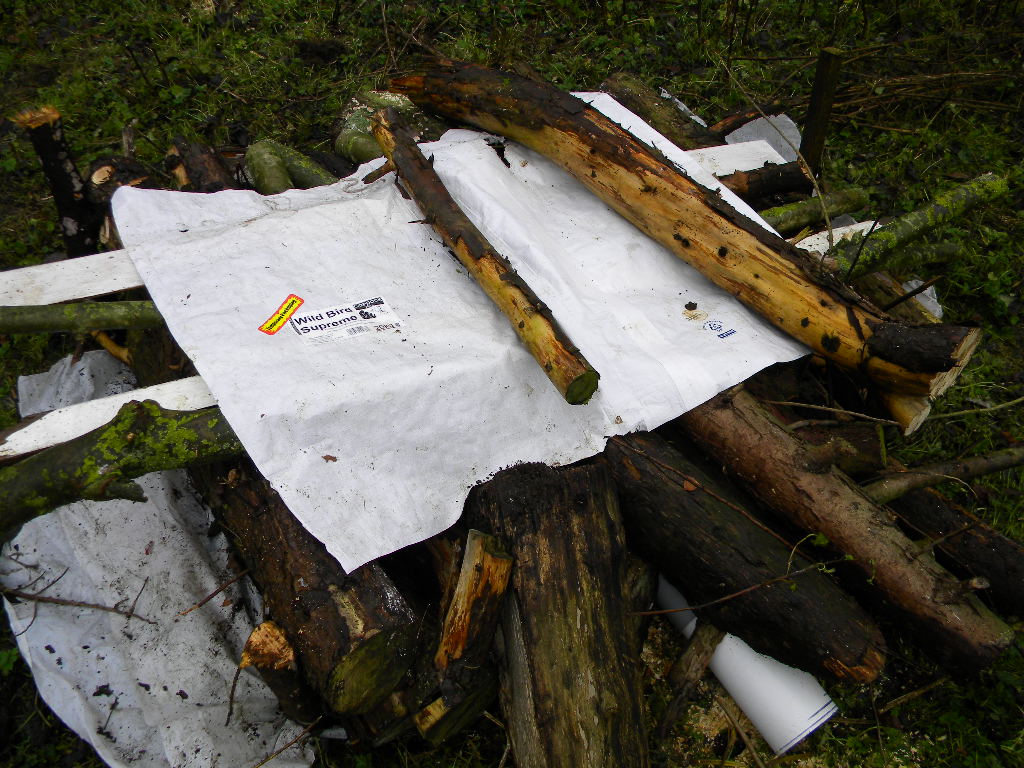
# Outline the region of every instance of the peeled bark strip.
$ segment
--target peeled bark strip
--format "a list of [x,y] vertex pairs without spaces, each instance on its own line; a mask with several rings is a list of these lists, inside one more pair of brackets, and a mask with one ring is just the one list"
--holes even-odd
[[374,135],[426,217],[474,278],[509,319],[518,335],[558,390],[570,404],[585,404],[597,389],[599,376],[557,324],[548,309],[519,276],[504,257],[496,251],[457,205],[410,135],[396,123],[397,113],[393,110],[386,110],[375,117]]
[[625,629],[627,606],[623,593],[625,546],[614,490],[607,472],[594,465],[558,470],[537,464],[524,464],[504,471],[474,490],[467,504],[467,515],[487,519],[505,548],[516,558],[512,579],[514,593],[506,601],[499,642],[502,707],[517,768],[550,768],[554,765],[623,768],[649,765],[641,710],[638,660],[629,653],[633,643]]
[[118,498],[144,501],[142,490],[132,479],[151,472],[213,462],[241,454],[244,449],[219,410],[214,408],[188,412],[165,410],[152,400],[134,401],[123,406],[111,422],[68,442],[50,448],[0,470],[0,530],[5,541],[27,521],[67,503],[81,499],[103,500]]
[[760,211],[759,215],[769,224],[783,235],[794,234],[809,226],[825,221],[824,211],[833,216],[858,210],[867,206],[869,200],[868,191],[858,188],[849,189],[825,194],[822,199],[816,197],[791,204]]
[[206,500],[234,542],[262,595],[267,617],[283,628],[296,653],[300,670],[334,713],[345,715],[365,713],[389,696],[415,658],[419,623],[417,617],[378,563],[370,563],[349,574],[299,522],[246,458],[239,463],[201,468],[191,473]]
[[94,302],[24,306],[0,306],[0,333],[23,333],[80,332],[128,328],[153,328],[162,326],[165,322],[152,301],[125,301],[121,302]]
[[701,124],[685,115],[673,102],[665,98],[635,75],[623,71],[610,76],[601,85],[601,89],[610,94],[621,104],[649,123],[652,127],[680,148],[688,150],[721,145],[722,141]]
[[103,211],[85,197],[85,185],[75,164],[65,137],[60,113],[52,105],[19,113],[12,121],[26,130],[40,160],[57,208],[65,248],[68,256],[73,257],[92,254],[97,251],[99,232],[103,219]]
[[[952,383],[978,343],[978,329],[935,326],[922,330],[899,325],[848,289],[803,252],[740,215],[720,198],[692,181],[613,122],[568,93],[514,76],[458,62],[441,61],[430,72],[395,79],[390,86],[420,105],[441,114],[514,139],[552,159],[639,228],[783,330],[854,374],[863,374],[882,389],[904,394],[938,396]],[[876,335],[890,336],[912,334],[915,343],[936,338],[935,347],[944,351],[922,363],[911,345],[876,347]]]
[[732,389],[683,416],[679,421],[700,446],[773,510],[810,532],[824,534],[836,548],[852,557],[854,563],[894,606],[935,645],[935,650],[962,668],[977,669],[992,663],[1013,639],[1013,631],[964,589],[962,585],[898,529],[891,512],[873,503],[855,484],[837,470],[808,464],[804,446],[776,423],[748,392]]
[[[701,618],[746,640],[755,650],[807,671],[865,682],[876,679],[884,662],[886,644],[877,626],[857,604],[821,571],[805,569],[812,563],[744,511],[728,490],[656,435],[640,433],[610,439],[603,456],[614,477],[631,549],[649,559],[671,583],[682,585],[693,604],[702,604],[760,584],[767,585],[699,611]],[[769,582],[794,571],[804,571],[790,580]]]

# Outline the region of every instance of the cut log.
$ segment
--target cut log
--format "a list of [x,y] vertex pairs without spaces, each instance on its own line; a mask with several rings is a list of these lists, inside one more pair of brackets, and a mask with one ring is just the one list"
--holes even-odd
[[46,106],[17,114],[13,121],[26,131],[40,161],[56,205],[64,244],[67,255],[72,258],[97,252],[99,233],[103,218],[102,209],[89,201],[85,195],[85,184],[76,166],[64,133],[61,115],[54,107]]
[[307,189],[337,182],[337,177],[321,166],[315,161],[293,148],[272,140],[261,140],[249,146],[245,156],[245,164],[256,190],[264,195],[277,194],[293,188]]
[[282,627],[297,655],[299,666],[305,677],[335,714],[348,715],[365,713],[389,696],[416,657],[418,618],[379,564],[370,563],[347,575],[319,541],[306,531],[247,459],[235,463],[214,465],[195,470],[192,475],[204,498],[231,537],[263,597],[267,617]]
[[513,593],[506,601],[498,644],[501,681],[500,699],[516,765],[520,768],[548,768],[552,766],[625,767],[649,765],[642,715],[638,659],[630,655],[632,642],[624,628],[627,604],[622,594],[625,544],[613,486],[606,471],[591,465],[558,471],[539,464],[524,464],[498,473],[491,481],[474,489],[466,505],[470,520],[487,519],[505,549],[514,556]]
[[600,86],[602,90],[610,94],[621,104],[642,118],[660,133],[679,147],[688,150],[720,145],[721,139],[699,123],[685,115],[675,104],[665,98],[635,75],[623,71],[610,76]]
[[254,668],[277,698],[281,710],[291,719],[301,723],[310,723],[322,714],[318,698],[302,677],[298,669],[295,651],[282,629],[272,621],[264,621],[253,630],[246,642],[239,665],[239,669]]
[[838,48],[826,47],[820,51],[813,85],[804,125],[800,147],[800,154],[814,175],[818,176],[821,171],[822,159],[835,92],[845,52]]
[[163,326],[164,321],[152,301],[126,301],[122,302],[93,302],[56,305],[52,304],[29,306],[0,306],[0,333],[29,333],[78,332],[131,328],[151,328]]
[[164,159],[165,169],[173,175],[178,190],[203,193],[214,192],[235,187],[234,179],[222,158],[211,148],[202,144],[186,142],[182,137],[175,137]]
[[[698,616],[741,638],[756,650],[785,663],[818,674],[861,681],[875,680],[884,663],[885,641],[876,625],[862,609],[822,572],[744,509],[745,503],[723,488],[715,479],[656,435],[643,433],[610,439],[603,456],[615,479],[630,547],[650,560],[670,582],[684,586],[693,604],[704,604],[751,589],[699,611]],[[779,578],[798,571],[790,580]]]
[[395,122],[399,115],[393,110],[387,110],[377,114],[374,123],[374,135],[427,219],[491,299],[509,319],[520,338],[557,389],[570,404],[585,404],[597,389],[599,376],[559,326],[546,306],[517,274],[504,256],[497,252],[458,206],[410,135]]
[[97,159],[91,164],[86,182],[86,195],[91,202],[99,206],[106,206],[117,189],[123,186],[146,187],[150,186],[150,170],[132,158],[119,156]]
[[735,173],[719,177],[721,182],[746,202],[756,207],[756,203],[770,196],[790,193],[809,194],[813,187],[811,181],[802,165],[798,161],[780,164],[768,164],[761,168],[749,171]]
[[[567,93],[507,74],[457,62],[443,61],[427,73],[398,78],[390,86],[429,110],[514,139],[549,157],[635,225],[786,332],[855,375],[864,375],[883,390],[916,396],[941,394],[954,380],[979,341],[979,330],[953,326],[905,327],[893,321],[847,288],[801,251],[742,216],[718,196],[697,185],[650,149],[586,104]],[[943,352],[922,357],[917,351],[921,343]],[[877,343],[895,336],[906,340],[897,346]]]
[[823,533],[835,547],[853,558],[852,562],[919,632],[927,634],[932,650],[962,669],[976,669],[992,663],[1012,640],[1013,632],[932,558],[898,530],[891,513],[875,504],[850,480],[833,467],[809,466],[803,444],[777,424],[749,393],[736,388],[687,413],[678,421],[689,435],[742,484],[776,512],[810,533]]

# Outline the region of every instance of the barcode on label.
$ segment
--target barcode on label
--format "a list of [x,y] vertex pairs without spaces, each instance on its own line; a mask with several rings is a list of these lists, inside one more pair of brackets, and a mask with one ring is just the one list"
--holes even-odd
[[369,326],[353,326],[345,329],[347,335],[352,336],[368,332],[371,330]]

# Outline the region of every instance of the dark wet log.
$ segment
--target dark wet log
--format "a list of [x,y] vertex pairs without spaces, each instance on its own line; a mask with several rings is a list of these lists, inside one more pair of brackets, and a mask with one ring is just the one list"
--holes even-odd
[[689,435],[741,484],[777,513],[810,533],[823,533],[834,547],[852,557],[852,562],[901,614],[910,626],[928,637],[931,650],[961,669],[976,669],[992,663],[1011,642],[1014,633],[948,572],[900,531],[891,512],[871,501],[858,486],[836,469],[809,463],[804,444],[777,424],[750,394],[736,388],[687,413],[679,421]]
[[183,412],[166,410],[153,401],[133,402],[124,405],[111,422],[79,437],[40,452],[0,470],[0,533],[5,541],[28,520],[78,499],[104,500],[117,498],[141,501],[145,498],[141,488],[131,480],[151,472],[213,462],[242,453],[242,446],[218,409]]
[[301,525],[247,458],[236,463],[214,465],[194,470],[191,474],[207,503],[230,536],[263,597],[266,616],[283,628],[297,655],[298,664],[308,682],[334,713],[345,715],[365,713],[388,697],[416,658],[419,619],[379,564],[369,563],[348,575],[317,539]]
[[88,200],[85,194],[85,184],[76,166],[64,133],[61,114],[51,105],[19,113],[12,121],[26,131],[40,161],[56,205],[61,231],[66,252],[69,257],[87,255],[97,252],[100,228],[103,220],[103,211]]
[[[863,681],[876,679],[884,663],[885,641],[872,619],[820,569],[746,510],[748,503],[655,434],[639,433],[610,439],[603,456],[615,480],[630,548],[651,561],[670,582],[685,586],[688,598],[697,605],[729,598],[698,611],[698,616],[743,639],[757,651],[812,673]],[[779,578],[792,573],[792,579]]]
[[[390,86],[429,110],[517,140],[555,161],[635,225],[786,332],[855,375],[864,375],[883,390],[914,396],[941,394],[955,379],[980,339],[978,329],[952,327],[944,331],[935,326],[907,331],[850,290],[806,254],[742,216],[718,196],[691,181],[651,149],[569,93],[512,75],[458,62],[442,61],[428,72],[395,79]],[[924,362],[909,345],[876,347],[875,335],[892,336],[897,335],[936,338],[935,346],[949,353],[929,356],[928,360],[956,361],[950,366],[923,371]]]
[[721,139],[699,123],[685,115],[672,101],[666,99],[635,75],[623,71],[610,76],[600,86],[602,90],[610,94],[621,104],[649,123],[652,127],[680,148],[688,150],[716,146],[722,143]]
[[988,585],[979,595],[1003,615],[1024,619],[1024,545],[998,532],[974,514],[932,489],[913,491],[889,503],[911,538],[919,539],[919,545],[933,550],[937,559],[964,579],[977,578],[984,579]]
[[809,194],[813,188],[811,181],[803,167],[797,161],[788,163],[768,164],[761,168],[748,171],[738,171],[725,176],[719,177],[719,181],[745,201],[757,208],[758,202],[770,196],[791,193]]
[[164,325],[164,321],[152,301],[125,301],[121,302],[84,302],[65,304],[14,306],[0,306],[0,333],[26,333],[79,332],[131,328],[156,328]]
[[472,492],[466,508],[471,520],[486,519],[503,545],[515,558],[512,580],[513,594],[506,601],[498,642],[502,708],[517,767],[577,766],[626,768],[649,765],[642,715],[638,659],[630,653],[633,643],[623,628],[629,606],[623,595],[625,544],[613,486],[606,471],[593,465],[557,470],[534,463],[506,469]]
[[89,200],[97,205],[107,205],[116,190],[121,186],[152,187],[150,170],[131,157],[114,156],[94,161],[90,167],[86,185],[86,194]]
[[434,228],[492,300],[508,318],[516,332],[557,389],[570,404],[585,404],[597,389],[599,376],[559,326],[548,309],[517,274],[504,256],[497,252],[458,206],[408,132],[397,123],[399,113],[389,109],[378,114],[374,121],[374,136],[406,185],[410,194]]
[[183,191],[206,193],[214,192],[235,187],[234,179],[224,160],[211,147],[201,144],[188,142],[180,137],[175,137],[164,159],[164,168],[174,176],[177,188]]

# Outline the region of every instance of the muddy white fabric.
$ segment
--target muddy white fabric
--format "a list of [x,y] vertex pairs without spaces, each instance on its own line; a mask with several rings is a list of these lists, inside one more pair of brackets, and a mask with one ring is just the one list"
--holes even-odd
[[[257,676],[243,672],[236,690],[231,725],[225,725],[231,683],[244,643],[255,624],[236,585],[186,616],[178,615],[229,579],[226,539],[208,536],[210,513],[198,503],[182,471],[150,474],[138,480],[149,500],[143,503],[123,501],[74,503],[29,522],[0,553],[0,585],[45,597],[130,610],[134,607],[135,619],[89,607],[27,601],[3,601],[13,634],[46,704],[111,766],[140,768],[229,767],[253,765],[298,735],[302,728],[283,718],[274,697]],[[76,401],[86,393],[80,386],[79,366],[66,359],[22,388],[25,408],[41,410]],[[123,384],[124,372],[116,366],[89,363],[91,390],[100,393]],[[312,764],[312,750],[292,747],[273,764],[297,768]]]
[[[443,181],[472,220],[517,269],[601,374],[599,391],[586,406],[567,405],[520,343],[510,325],[442,245],[414,203],[402,197],[392,174],[368,186],[360,181],[373,164],[332,186],[265,197],[241,190],[202,195],[124,188],[114,197],[114,212],[122,239],[173,334],[199,370],[252,458],[301,521],[348,570],[441,531],[457,520],[468,488],[516,462],[568,463],[599,452],[610,435],[657,427],[772,363],[800,356],[807,350],[777,332],[609,209],[571,177],[536,153],[510,143],[501,159],[484,134],[458,129],[423,147]],[[694,179],[717,188],[714,178],[609,97],[597,93],[586,97],[645,141],[654,142]],[[290,325],[266,325],[294,296],[303,300]],[[757,215],[725,189],[722,194],[753,219]]]

